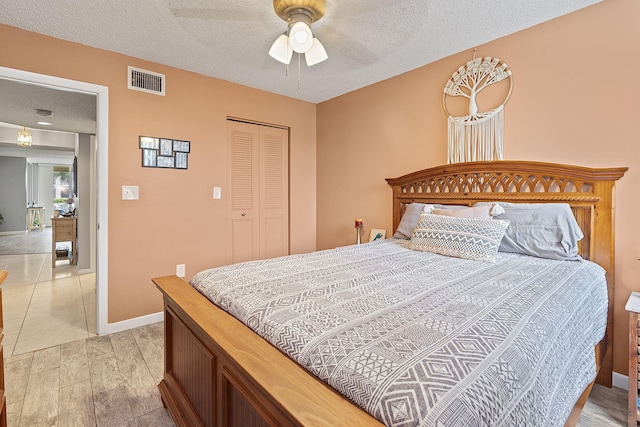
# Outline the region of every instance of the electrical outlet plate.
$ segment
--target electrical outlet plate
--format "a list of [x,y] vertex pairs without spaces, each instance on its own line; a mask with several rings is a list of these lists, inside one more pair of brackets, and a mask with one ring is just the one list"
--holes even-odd
[[221,199],[221,187],[214,187],[213,190],[213,199]]

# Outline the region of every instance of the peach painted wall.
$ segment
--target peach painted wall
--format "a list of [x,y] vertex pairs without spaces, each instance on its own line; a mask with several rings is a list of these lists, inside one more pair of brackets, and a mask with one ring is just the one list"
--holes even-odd
[[[0,25],[0,66],[109,86],[109,246],[108,321],[112,323],[162,311],[161,295],[151,283],[151,278],[175,273],[175,264],[186,263],[188,278],[195,272],[225,263],[225,208],[229,190],[226,180],[226,117],[231,116],[290,127],[290,249],[293,254],[315,250],[316,106],[312,104],[126,56]],[[138,147],[138,135],[166,137],[191,141],[188,170],[166,170],[141,167],[141,153]],[[126,85],[128,65],[166,74],[166,97],[127,90]],[[140,185],[140,200],[124,202],[121,198],[121,185]],[[223,200],[212,200],[213,186],[223,187]]]
[[[637,123],[640,116],[640,89],[636,74],[640,66],[638,22],[640,18],[640,3],[636,0],[606,0],[601,3],[478,47],[477,56],[497,56],[509,65],[514,75],[514,90],[505,112],[505,158],[556,162],[594,167],[628,166],[629,170],[616,186],[616,287],[614,323],[614,371],[626,374],[627,332],[627,315],[623,308],[631,291],[640,291],[640,224],[637,220],[640,204],[634,189],[640,176],[640,153]],[[353,243],[355,238],[353,223],[356,217],[364,218],[366,238],[370,227],[392,229],[391,190],[383,180],[446,162],[447,123],[441,107],[442,88],[453,72],[472,57],[471,49],[388,80],[319,104],[317,115],[317,207],[317,247],[321,249]]]

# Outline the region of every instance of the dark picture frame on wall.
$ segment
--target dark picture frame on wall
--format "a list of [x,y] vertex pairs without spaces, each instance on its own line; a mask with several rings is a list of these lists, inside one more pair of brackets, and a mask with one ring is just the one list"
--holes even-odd
[[157,159],[157,167],[160,168],[174,168],[175,164],[175,158],[172,156],[158,156]]
[[139,136],[139,147],[142,152],[142,167],[148,167],[170,169],[188,169],[188,155],[190,152],[190,141],[144,136]]
[[160,139],[160,153],[158,153],[162,156],[172,156],[173,152],[173,141],[169,139]]
[[142,149],[142,166],[145,167],[156,167],[157,165],[157,150],[151,149]]
[[187,169],[188,167],[188,153],[184,152],[176,152],[175,155],[175,168],[178,169]]

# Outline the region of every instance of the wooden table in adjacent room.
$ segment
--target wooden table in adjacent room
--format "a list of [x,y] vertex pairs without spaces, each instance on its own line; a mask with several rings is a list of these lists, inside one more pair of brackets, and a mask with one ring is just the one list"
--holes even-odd
[[[59,217],[55,218],[51,218],[52,222],[52,267],[55,268],[57,259],[69,259],[71,264],[76,265],[77,264],[76,235],[76,217]],[[56,242],[71,242],[71,253],[61,257],[58,257],[56,250]]]
[[45,207],[27,207],[27,227],[29,232],[34,228],[40,228],[40,230],[43,230],[45,225],[44,222],[44,213]]

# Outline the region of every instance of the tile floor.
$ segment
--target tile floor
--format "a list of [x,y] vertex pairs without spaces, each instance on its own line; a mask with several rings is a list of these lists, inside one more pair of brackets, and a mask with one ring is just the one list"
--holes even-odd
[[19,255],[0,255],[0,267],[10,272],[2,287],[4,323],[4,356],[8,357],[85,338],[96,335],[96,317],[95,274],[78,275],[76,266],[69,265],[68,261],[58,261],[55,269],[51,268],[51,254],[23,254]]
[[96,336],[95,274],[78,275],[76,267],[68,265],[68,261],[59,261],[55,269],[51,268],[50,254],[30,254],[26,255],[0,255],[0,268],[8,270],[9,274],[2,286],[4,325],[4,353],[8,427],[36,426],[174,426],[173,422],[162,404],[157,386],[163,374],[163,324],[159,323],[105,336]]
[[[8,420],[9,427],[35,426],[174,426],[161,402],[157,386],[163,372],[163,324],[159,323],[105,336],[95,336],[95,275],[78,276],[75,267],[66,265],[60,260],[57,269],[52,269],[50,255],[45,254],[29,255],[0,255],[0,267],[10,272],[2,287],[5,328],[4,349]],[[579,427],[626,426],[626,391],[618,389],[609,389],[596,385],[578,423]]]

